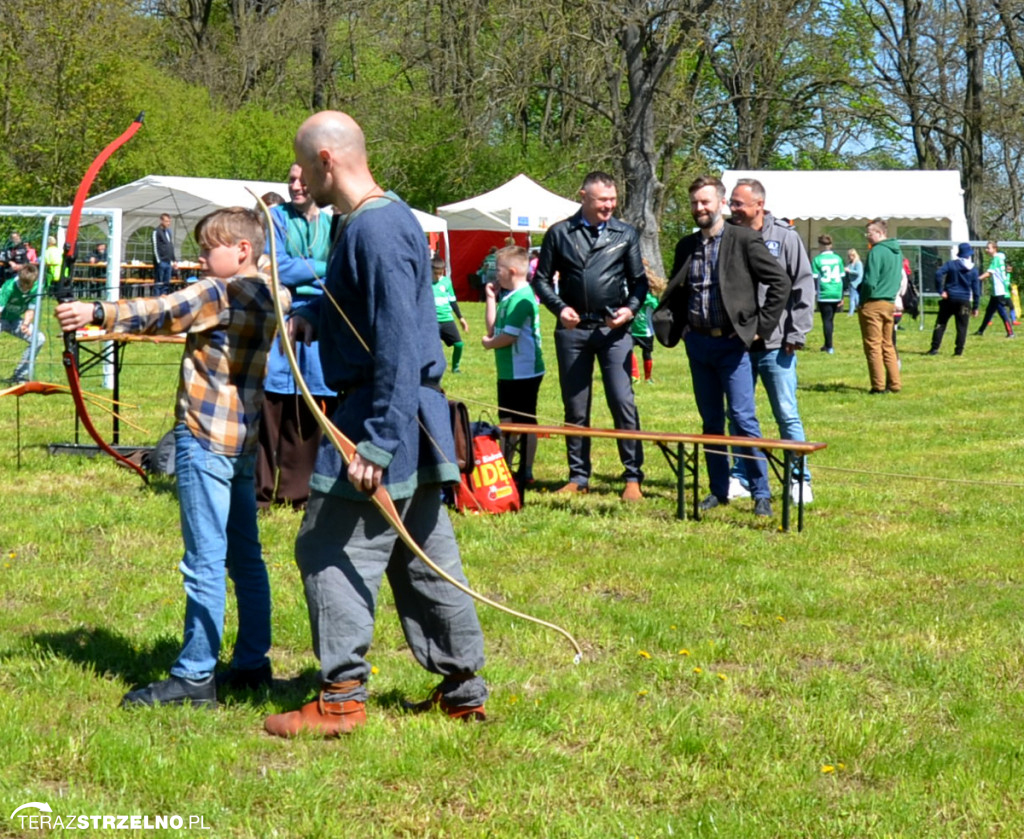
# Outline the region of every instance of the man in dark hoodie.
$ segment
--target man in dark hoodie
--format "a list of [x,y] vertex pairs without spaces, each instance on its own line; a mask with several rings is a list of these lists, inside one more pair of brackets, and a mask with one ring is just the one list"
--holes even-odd
[[859,319],[871,383],[870,394],[898,393],[902,388],[897,354],[892,340],[894,317],[894,301],[901,287],[903,257],[897,241],[888,237],[886,220],[876,219],[867,224],[866,237],[870,247],[866,260],[863,279],[858,290],[860,297]]
[[970,317],[978,317],[981,292],[979,273],[973,262],[973,248],[968,242],[958,245],[957,258],[945,263],[936,270],[936,284],[940,294],[939,311],[932,335],[931,347],[927,355],[938,355],[948,321],[951,317],[955,318],[956,338],[954,355],[959,356],[963,354]]

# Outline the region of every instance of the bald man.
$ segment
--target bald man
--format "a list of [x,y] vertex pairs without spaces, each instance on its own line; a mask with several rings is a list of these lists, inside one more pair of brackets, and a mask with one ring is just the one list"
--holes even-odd
[[369,170],[363,133],[351,116],[337,112],[320,112],[299,128],[293,147],[308,193],[319,206],[334,206],[340,217],[325,280],[326,294],[312,301],[292,321],[292,332],[304,341],[318,336],[324,380],[341,398],[332,422],[357,444],[357,453],[347,468],[330,442],[322,442],[311,483],[311,494],[296,543],[296,562],[303,579],[316,654],[321,664],[320,697],[295,711],[268,716],[264,728],[273,735],[289,737],[306,730],[330,738],[364,725],[369,665],[365,657],[371,642],[379,587],[386,572],[408,645],[421,665],[442,678],[429,698],[408,708],[423,711],[438,707],[452,719],[483,720],[487,688],[477,672],[484,664],[483,639],[472,599],[433,573],[406,548],[366,496],[382,484],[392,496],[410,534],[445,572],[466,582],[451,524],[441,502],[440,485],[459,482],[447,402],[439,386],[446,365],[436,326],[429,256],[424,234],[407,205],[377,184]]

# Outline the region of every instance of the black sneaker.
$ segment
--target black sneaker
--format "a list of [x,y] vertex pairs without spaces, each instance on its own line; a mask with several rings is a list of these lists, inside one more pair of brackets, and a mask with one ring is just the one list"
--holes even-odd
[[771,503],[769,498],[757,498],[754,503],[754,515],[761,517],[771,517],[773,514]]
[[258,668],[252,669],[243,669],[232,667],[216,674],[216,684],[218,688],[224,688],[230,691],[256,690],[272,687],[272,669],[269,661]]
[[725,506],[729,504],[729,499],[721,499],[715,495],[711,494],[701,501],[698,508],[702,511],[708,511],[719,506]]
[[145,706],[191,704],[196,707],[215,708],[217,704],[216,685],[212,675],[201,681],[194,681],[172,675],[168,679],[152,683],[145,687],[128,692],[122,699],[121,708]]

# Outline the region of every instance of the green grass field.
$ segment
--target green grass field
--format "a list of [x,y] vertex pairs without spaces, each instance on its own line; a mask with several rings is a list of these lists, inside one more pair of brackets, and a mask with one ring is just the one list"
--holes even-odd
[[[45,444],[74,438],[73,410],[64,396],[0,398],[0,597],[0,835],[60,835],[7,818],[22,803],[48,802],[55,815],[200,815],[208,831],[162,830],[156,834],[231,837],[1014,837],[1024,835],[1024,632],[1021,387],[1024,341],[1006,341],[995,326],[954,360],[951,329],[940,357],[924,356],[930,333],[909,322],[901,333],[904,393],[871,398],[856,319],[839,316],[834,357],[817,352],[821,332],[813,332],[799,363],[801,410],[809,438],[829,445],[812,460],[815,499],[802,534],[779,532],[779,503],[774,521],[754,519],[749,500],[712,512],[701,522],[675,521],[673,476],[657,450],[647,450],[646,502],[624,507],[614,443],[595,440],[593,493],[569,500],[548,493],[565,479],[563,441],[541,440],[536,486],[519,515],[455,518],[470,584],[490,597],[569,628],[586,650],[579,666],[562,637],[481,606],[488,653],[489,720],[473,726],[401,713],[402,697],[422,698],[436,681],[410,657],[388,595],[379,612],[367,728],[339,741],[280,741],[262,734],[262,717],[312,697],[317,684],[304,601],[291,553],[300,515],[277,509],[260,520],[274,596],[274,692],[231,696],[216,713],[171,708],[128,713],[117,707],[126,689],[164,675],[179,647],[183,598],[177,565],[181,549],[173,484],[163,479],[148,489],[110,460],[48,455]],[[148,431],[124,430],[124,442],[151,442],[171,426],[177,348],[133,345],[124,375],[125,416]],[[655,385],[637,387],[643,426],[660,430],[699,431],[683,350],[655,350]],[[479,347],[483,307],[472,305],[464,372],[445,381],[452,396],[494,403],[493,359]],[[547,327],[550,368],[540,396],[545,421],[562,417]],[[39,377],[56,376],[58,333],[51,325]],[[0,364],[12,366],[21,345],[1,338]],[[776,432],[762,393],[760,417],[766,437]],[[598,387],[593,425],[610,424]],[[228,609],[226,644],[234,639],[234,610]],[[79,834],[109,835],[100,825]]]

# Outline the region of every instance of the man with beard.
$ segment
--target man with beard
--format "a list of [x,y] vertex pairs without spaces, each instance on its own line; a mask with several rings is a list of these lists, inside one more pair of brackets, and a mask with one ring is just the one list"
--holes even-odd
[[417,710],[439,709],[450,718],[465,721],[483,719],[487,687],[478,672],[484,663],[483,638],[472,599],[418,560],[367,496],[382,486],[388,490],[410,535],[445,573],[465,584],[458,544],[441,499],[441,485],[459,482],[448,403],[439,385],[446,363],[437,330],[428,250],[423,232],[408,206],[378,185],[368,167],[365,138],[358,124],[344,112],[320,112],[307,119],[297,133],[293,148],[309,193],[319,206],[333,206],[342,214],[325,277],[325,292],[290,321],[297,338],[318,335],[325,381],[343,396],[331,420],[357,447],[349,464],[324,440],[311,481],[312,491],[296,542],[295,556],[303,581],[321,679],[320,696],[297,710],[268,716],[264,727],[273,736],[292,737],[304,731],[328,738],[348,733],[365,724],[370,645],[381,582],[387,574],[408,646],[419,663],[442,680]]
[[[737,180],[729,201],[732,222],[760,233],[765,245],[784,269],[792,282],[792,290],[780,322],[770,335],[764,335],[764,349],[750,349],[754,384],[760,378],[768,397],[782,440],[806,441],[797,401],[797,351],[803,348],[813,324],[813,308],[815,296],[814,280],[809,259],[801,238],[793,227],[765,210],[765,190],[760,181],[750,178]],[[811,503],[812,495],[809,471],[794,464],[794,473],[787,489],[795,501],[799,496],[799,481],[803,480],[803,503]],[[742,466],[738,462],[733,465],[733,478],[730,482],[730,498],[746,497],[749,493],[742,483]],[[759,293],[763,297],[766,290],[763,286]]]
[[[670,348],[683,338],[689,362],[694,394],[702,420],[704,434],[720,435],[725,432],[726,406],[739,436],[760,437],[761,432],[755,411],[753,379],[749,349],[764,349],[764,339],[774,332],[786,307],[793,283],[765,245],[760,234],[750,228],[725,224],[722,214],[726,189],[718,178],[702,175],[689,186],[691,210],[699,231],[677,242],[671,280],[653,319],[658,340]],[[729,460],[724,448],[709,445],[704,447],[711,492],[699,505],[704,512],[729,503]],[[749,449],[735,449],[745,464],[756,516],[772,516],[766,459]],[[758,285],[765,287],[760,302]]]
[[[269,355],[265,385],[266,397],[261,424],[256,476],[257,502],[262,509],[276,503],[289,504],[300,509],[309,498],[309,485],[321,437],[321,431],[310,409],[301,396],[279,342],[275,341]],[[326,273],[330,242],[331,216],[321,212],[307,192],[300,165],[292,164],[288,176],[289,202],[271,208],[280,281],[293,294],[292,316],[322,294],[322,279]],[[324,412],[332,415],[338,397],[324,382],[317,341],[308,346],[301,344],[295,348],[302,373],[311,391],[323,405]]]

